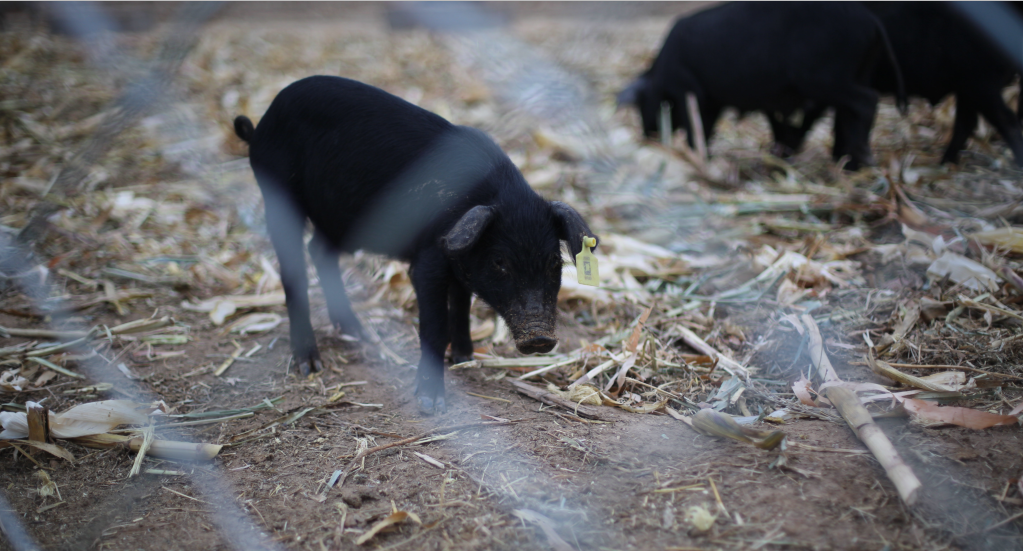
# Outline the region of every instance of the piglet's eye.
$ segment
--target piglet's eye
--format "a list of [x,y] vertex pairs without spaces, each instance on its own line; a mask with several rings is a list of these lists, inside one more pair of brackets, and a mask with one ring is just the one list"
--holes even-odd
[[505,260],[501,258],[498,258],[493,261],[494,268],[502,272],[507,272],[507,264]]

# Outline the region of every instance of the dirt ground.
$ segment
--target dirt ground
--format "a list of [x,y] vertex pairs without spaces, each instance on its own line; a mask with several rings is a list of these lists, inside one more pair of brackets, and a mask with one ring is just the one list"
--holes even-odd
[[[760,420],[753,427],[786,432],[786,450],[765,451],[737,441],[710,439],[661,410],[644,415],[602,406],[593,420],[517,393],[511,381],[531,368],[470,367],[447,372],[448,413],[420,416],[412,396],[418,349],[416,308],[406,281],[388,260],[363,254],[341,259],[347,287],[362,321],[380,335],[386,349],[345,339],[331,330],[319,286],[312,285],[313,322],[327,369],[306,379],[291,372],[287,319],[283,304],[258,309],[285,318],[269,332],[236,335],[185,305],[220,295],[258,294],[277,263],[261,227],[262,207],[241,142],[231,136],[230,120],[239,113],[258,118],[283,85],[308,74],[339,74],[369,82],[461,123],[490,131],[542,193],[580,207],[599,234],[627,234],[682,254],[692,266],[675,281],[628,277],[603,300],[576,294],[560,302],[560,353],[626,331],[648,307],[654,312],[643,334],[666,362],[694,353],[671,328],[684,324],[755,371],[744,396],[725,411],[742,417],[797,406],[790,384],[811,368],[805,339],[779,316],[807,309],[783,303],[773,289],[758,300],[705,302],[693,307],[664,289],[691,286],[708,296],[757,276],[752,259],[762,245],[802,250],[812,258],[826,240],[859,266],[863,283],[814,291],[828,355],[843,379],[891,385],[864,365],[864,333],[879,341],[913,299],[954,300],[964,288],[928,279],[920,264],[876,252],[907,240],[900,212],[884,211],[870,186],[878,174],[898,173],[915,201],[976,219],[1016,221],[1021,173],[1007,165],[1005,148],[983,128],[958,168],[933,169],[951,130],[950,106],[915,103],[907,120],[883,103],[873,144],[881,169],[862,177],[841,175],[829,163],[830,128],[818,128],[790,171],[775,172],[762,154],[769,146],[766,120],[724,119],[704,173],[647,145],[635,150],[638,117],[614,108],[613,97],[654,54],[674,15],[701,5],[496,4],[505,42],[469,43],[418,27],[391,30],[389,5],[287,4],[230,4],[201,30],[161,104],[115,138],[84,184],[36,247],[38,269],[18,277],[50,278],[53,298],[85,306],[66,317],[45,316],[23,286],[5,283],[0,298],[0,328],[87,328],[170,314],[188,341],[161,345],[114,338],[98,349],[104,366],[125,366],[82,381],[12,357],[1,365],[20,368],[33,390],[0,393],[7,404],[41,400],[54,412],[100,398],[163,402],[174,415],[266,406],[245,417],[193,427],[160,429],[157,438],[226,445],[212,461],[188,463],[146,458],[141,475],[129,477],[135,453],[62,442],[75,462],[0,449],[0,487],[11,514],[42,549],[355,549],[359,538],[396,510],[415,515],[362,543],[367,549],[1023,549],[1020,426],[981,429],[915,424],[903,416],[877,420],[924,486],[915,506],[907,507],[879,463],[834,412],[796,415],[780,425]],[[41,190],[82,147],[95,124],[82,123],[108,107],[138,73],[129,56],[159,56],[162,22],[149,30],[107,36],[112,64],[98,71],[97,53],[72,39],[18,27],[1,33],[5,71],[2,121],[4,134],[0,226],[22,229]],[[893,362],[964,365],[1019,378],[1018,321],[973,312],[962,322],[922,321]],[[564,137],[557,114],[543,121],[509,82],[524,75],[519,64],[529,54],[560,70],[530,75],[565,96],[548,102],[588,100],[612,144],[610,152]],[[681,410],[711,401],[726,377],[696,369],[648,373],[647,378],[686,397],[669,404]],[[787,212],[721,213],[706,206],[769,193],[814,198]],[[1010,383],[984,387],[985,409],[1004,413],[1019,401],[1019,388]],[[419,435],[438,437],[372,452],[339,484],[332,481],[361,451]],[[489,334],[476,343],[487,357],[518,358],[511,344]],[[475,328],[495,322],[493,311],[478,302],[472,311]],[[533,382],[567,385],[575,374],[562,369]],[[1021,295],[1003,286],[996,294],[1008,310]],[[73,392],[100,381],[114,385],[104,392]],[[41,494],[43,470],[60,494]],[[585,156],[619,159],[610,171]],[[85,371],[86,361],[68,357],[61,364]],[[0,348],[40,339],[0,338]],[[491,47],[515,57],[494,64]],[[235,360],[220,377],[212,372],[234,354]],[[101,300],[111,292],[136,293],[116,301]],[[700,514],[716,517],[707,529],[698,528]],[[936,210],[925,210],[931,220],[950,223]],[[555,138],[536,137],[541,125]],[[10,538],[0,548],[22,549]]]

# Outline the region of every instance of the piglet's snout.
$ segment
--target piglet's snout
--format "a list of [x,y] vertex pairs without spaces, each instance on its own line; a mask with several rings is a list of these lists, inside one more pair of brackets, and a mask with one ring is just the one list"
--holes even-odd
[[534,290],[522,294],[520,302],[512,307],[504,318],[513,334],[517,349],[522,353],[545,353],[553,349],[558,343],[555,332],[555,327],[557,315],[556,306],[552,303],[545,304],[542,292]]
[[516,343],[517,349],[522,353],[546,353],[553,349],[558,342],[556,338],[549,336],[536,336]]

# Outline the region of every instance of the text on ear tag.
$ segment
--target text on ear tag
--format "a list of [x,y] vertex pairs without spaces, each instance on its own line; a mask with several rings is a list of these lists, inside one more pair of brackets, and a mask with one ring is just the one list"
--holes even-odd
[[586,285],[595,286],[599,286],[598,263],[597,259],[589,249],[596,245],[596,239],[592,237],[588,237],[584,236],[582,242],[582,249],[580,253],[576,255],[576,263],[578,283]]

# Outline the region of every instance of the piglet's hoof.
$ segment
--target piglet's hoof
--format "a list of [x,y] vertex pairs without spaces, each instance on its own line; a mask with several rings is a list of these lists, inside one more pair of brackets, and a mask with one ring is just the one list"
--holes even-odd
[[435,414],[441,414],[446,413],[446,407],[445,398],[442,396],[432,396],[422,395],[417,397],[418,406],[421,414],[429,416]]
[[295,355],[294,359],[299,371],[302,376],[307,376],[312,372],[319,372],[323,370],[323,364],[317,351],[310,354],[305,354],[301,356]]
[[443,382],[438,386],[435,381],[428,380],[417,380],[416,388],[414,393],[416,397],[420,412],[424,415],[442,414],[446,412],[446,406]]

